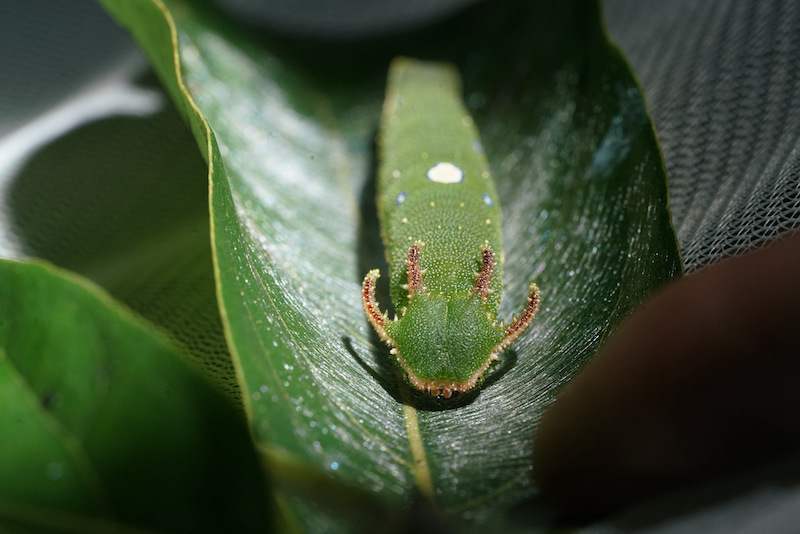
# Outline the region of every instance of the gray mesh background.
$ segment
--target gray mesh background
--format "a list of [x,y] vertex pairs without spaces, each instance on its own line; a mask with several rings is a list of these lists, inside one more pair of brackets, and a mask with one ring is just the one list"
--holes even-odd
[[672,212],[687,272],[729,254],[749,249],[800,225],[800,3],[796,0],[608,0],[604,3],[610,35],[625,52],[642,84],[659,135],[670,180]]

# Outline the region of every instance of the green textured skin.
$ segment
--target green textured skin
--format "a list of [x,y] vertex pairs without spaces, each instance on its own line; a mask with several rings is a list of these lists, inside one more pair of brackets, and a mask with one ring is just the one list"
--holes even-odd
[[[460,77],[454,65],[422,62],[398,57],[391,66],[379,140],[378,209],[391,272],[391,296],[398,310],[408,304],[407,291],[400,286],[406,283],[405,261],[408,249],[417,239],[425,244],[422,254],[422,268],[427,270],[424,281],[430,292],[451,297],[464,296],[475,286],[475,274],[481,267],[480,246],[487,241],[498,258],[502,252],[501,213],[485,156],[479,149],[478,132],[462,103]],[[439,161],[453,163],[465,173],[464,181],[456,184],[435,183],[426,177],[426,172]],[[493,279],[489,310],[494,318],[499,304],[502,273],[498,264]],[[495,206],[489,207],[483,200],[484,192],[489,195]],[[403,192],[407,194],[406,200],[397,206],[397,196]]]
[[[391,66],[379,140],[381,163],[378,180],[378,205],[391,276],[391,294],[399,319],[387,322],[386,331],[407,365],[421,380],[465,382],[482,367],[505,335],[505,328],[494,325],[501,294],[500,259],[502,255],[501,216],[496,193],[473,121],[462,104],[460,76],[454,66],[397,58]],[[481,245],[488,243],[498,259],[490,285],[492,291],[484,305],[479,295],[471,294],[482,264]],[[422,243],[420,261],[426,293],[408,299],[406,263],[409,247],[416,242]],[[438,162],[450,162],[464,172],[463,182],[444,184],[427,179],[426,172]],[[398,205],[398,195],[405,193],[405,200]],[[491,199],[492,207],[484,201],[485,193]]]

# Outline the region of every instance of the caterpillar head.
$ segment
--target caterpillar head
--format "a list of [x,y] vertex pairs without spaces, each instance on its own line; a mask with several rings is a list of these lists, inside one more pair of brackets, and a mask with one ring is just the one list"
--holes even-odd
[[370,271],[365,278],[362,289],[362,299],[366,315],[381,339],[386,342],[413,386],[432,395],[448,398],[454,393],[470,391],[481,379],[501,352],[521,334],[533,320],[539,307],[539,289],[532,283],[527,305],[520,317],[507,327],[497,324],[487,309],[486,303],[495,263],[494,256],[488,246],[481,248],[482,268],[477,275],[475,286],[468,294],[448,297],[430,292],[424,286],[424,272],[419,268],[420,248],[416,243],[408,249],[407,267],[408,283],[404,286],[409,292],[408,304],[397,319],[390,320],[381,312],[374,296],[376,279],[380,276],[378,270]]

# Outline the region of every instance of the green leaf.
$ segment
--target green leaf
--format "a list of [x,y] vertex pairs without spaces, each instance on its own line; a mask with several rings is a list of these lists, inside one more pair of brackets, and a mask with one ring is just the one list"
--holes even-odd
[[[635,80],[617,50],[607,41],[595,1],[486,3],[423,31],[400,39],[313,47],[313,55],[298,43],[257,37],[186,1],[108,0],[103,3],[137,38],[186,118],[210,167],[213,247],[222,312],[253,435],[279,483],[285,523],[303,529],[346,528],[361,515],[379,516],[420,497],[423,506],[468,531],[509,524],[509,510],[537,494],[529,479],[531,443],[538,416],[556,392],[593,354],[601,342],[649,293],[680,272],[680,260],[667,206],[666,179],[658,147]],[[475,117],[501,199],[505,248],[505,290],[499,316],[507,318],[523,301],[528,282],[536,279],[544,299],[539,317],[478,392],[445,404],[408,389],[361,311],[359,286],[366,271],[383,263],[374,200],[372,148],[389,60],[398,54],[455,62],[464,77],[465,101]]]
[[266,528],[264,482],[246,430],[232,405],[182,360],[182,354],[161,335],[82,279],[43,264],[0,261],[0,402],[4,408],[0,424],[0,523],[33,529],[73,531],[117,531],[134,526],[182,532],[231,528],[260,530]]

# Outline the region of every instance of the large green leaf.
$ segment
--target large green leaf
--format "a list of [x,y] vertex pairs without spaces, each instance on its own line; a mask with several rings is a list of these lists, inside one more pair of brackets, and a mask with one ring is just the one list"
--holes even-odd
[[[350,518],[373,517],[419,496],[423,505],[465,529],[499,525],[511,507],[536,495],[529,479],[531,443],[538,416],[560,386],[584,364],[607,334],[652,290],[680,272],[680,261],[667,207],[666,182],[659,151],[635,81],[616,49],[607,42],[594,1],[487,3],[422,32],[394,40],[310,47],[286,41],[263,40],[188,2],[147,0],[104,0],[105,6],[137,37],[193,131],[210,166],[212,234],[221,308],[254,438],[283,489],[280,500],[287,524],[310,530],[349,525]],[[373,143],[389,58],[398,54],[454,61],[463,72],[466,100],[478,124],[502,202],[506,281],[501,317],[520,306],[529,280],[536,280],[544,295],[541,315],[478,392],[443,403],[408,389],[361,312],[359,286],[362,275],[383,262],[373,198]]]
[[0,524],[28,531],[117,532],[136,526],[174,532],[197,532],[206,528],[262,531],[267,527],[264,485],[246,428],[229,402],[183,361],[181,353],[164,337],[83,280],[43,264],[0,261],[0,404],[3,410],[0,420]]

